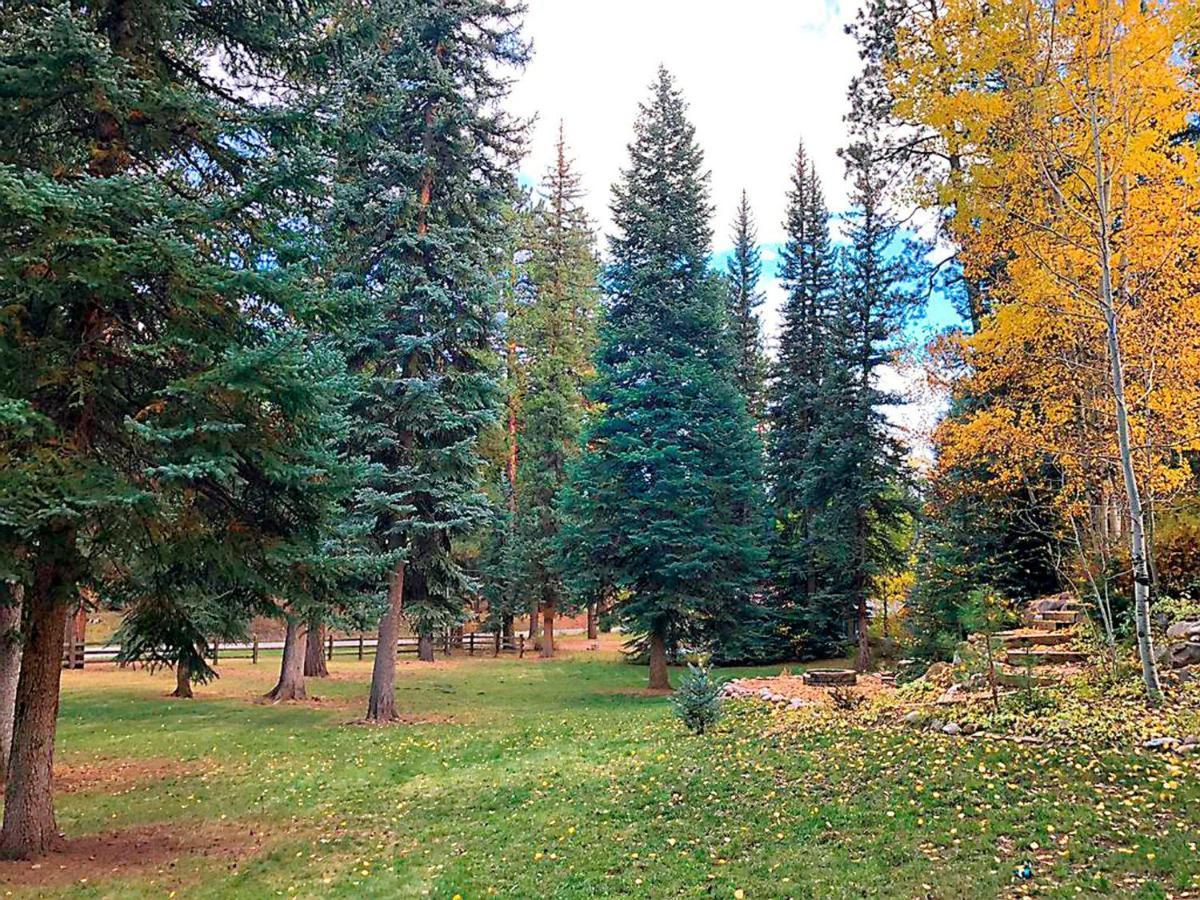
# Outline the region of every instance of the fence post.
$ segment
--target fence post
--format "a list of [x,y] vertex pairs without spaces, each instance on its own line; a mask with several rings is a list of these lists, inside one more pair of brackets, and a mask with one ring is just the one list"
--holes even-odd
[[328,644],[327,657],[328,660],[332,660],[334,653],[334,640],[332,632],[330,632],[327,637]]
[[468,655],[474,655],[475,645],[475,633],[474,632],[467,634],[468,644]]
[[364,659],[364,637],[361,633],[358,637],[358,660],[361,661]]
[[519,658],[523,658],[525,650],[525,636],[522,634],[518,636],[518,646]]
[[501,629],[498,628],[495,633],[494,638],[494,656],[498,657],[501,650]]
[[252,664],[257,664],[259,655],[259,642],[257,634],[253,634],[252,637]]

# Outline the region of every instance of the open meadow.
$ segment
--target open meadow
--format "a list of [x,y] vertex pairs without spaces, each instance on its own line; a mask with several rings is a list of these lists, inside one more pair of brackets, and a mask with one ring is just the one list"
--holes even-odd
[[[644,691],[644,669],[624,664],[616,652],[578,649],[551,660],[457,656],[430,664],[400,661],[397,676],[398,725],[361,726],[371,661],[333,659],[329,679],[308,681],[312,701],[271,706],[256,700],[274,684],[277,660],[232,661],[189,702],[168,698],[173,677],[101,666],[65,673],[56,778],[56,809],[68,846],[38,861],[0,863],[5,894],[48,896],[588,897],[602,894],[641,897],[980,897],[1000,895],[1182,897],[1200,894],[1200,767],[1195,756],[1168,757],[1140,750],[1116,752],[1068,741],[1036,744],[936,736],[882,720],[858,720],[830,711],[775,712],[757,700],[738,700],[715,732],[694,737],[673,718],[667,698]],[[722,671],[722,676],[777,673],[777,669]],[[1028,862],[1032,877],[1014,874]]]

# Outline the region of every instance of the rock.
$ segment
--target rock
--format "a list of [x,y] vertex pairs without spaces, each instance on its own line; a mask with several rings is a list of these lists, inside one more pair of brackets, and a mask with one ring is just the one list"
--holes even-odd
[[1033,602],[1030,607],[1034,612],[1048,612],[1059,611],[1066,607],[1071,601],[1071,595],[1065,593],[1041,598]]
[[974,734],[980,730],[980,726],[974,723],[967,723],[961,726],[961,733],[965,736]]
[[951,666],[944,662],[935,662],[927,669],[922,678],[928,681],[935,681],[941,677],[949,674],[951,670]]
[[938,719],[933,719],[929,724],[929,728],[931,731],[940,732],[944,728],[946,723],[942,720]]
[[805,705],[805,701],[800,698],[793,698],[788,704],[788,709],[799,709]]
[[926,714],[919,710],[912,710],[903,717],[902,721],[906,724],[914,726],[920,726],[926,719]]
[[1175,668],[1180,668],[1191,665],[1200,664],[1200,642],[1186,642],[1171,645],[1169,654],[1171,666]]
[[949,722],[941,729],[944,734],[952,736],[955,736],[960,734],[962,730],[960,726],[955,722]]
[[1175,748],[1175,752],[1179,754],[1188,754],[1200,749],[1200,745],[1189,743],[1184,743]]
[[1151,750],[1161,751],[1174,750],[1180,743],[1177,739],[1169,737],[1159,737],[1148,740],[1143,743],[1143,748]]
[[1181,639],[1185,639],[1191,637],[1200,637],[1200,621],[1181,621],[1173,624],[1168,627],[1166,633],[1167,638],[1172,640]]

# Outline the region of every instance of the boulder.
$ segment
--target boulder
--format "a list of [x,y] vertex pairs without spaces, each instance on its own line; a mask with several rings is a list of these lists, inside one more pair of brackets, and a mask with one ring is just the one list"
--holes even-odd
[[1173,640],[1185,640],[1189,638],[1200,638],[1200,621],[1180,621],[1169,626],[1166,631],[1167,638]]
[[1169,653],[1171,667],[1180,668],[1191,665],[1200,664],[1200,642],[1188,642],[1171,645]]
[[948,723],[941,729],[944,734],[952,736],[960,735],[962,728],[954,721]]
[[914,726],[920,726],[926,719],[926,714],[919,710],[912,710],[903,717],[902,721],[906,724]]

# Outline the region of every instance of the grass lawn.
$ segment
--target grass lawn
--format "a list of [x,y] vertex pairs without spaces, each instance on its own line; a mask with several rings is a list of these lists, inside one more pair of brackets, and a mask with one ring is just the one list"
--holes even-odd
[[[590,897],[598,895],[736,897],[982,897],[1030,892],[1048,896],[1200,896],[1200,767],[1194,757],[1170,758],[1140,751],[1114,753],[1068,743],[1042,745],[944,738],[895,727],[867,729],[840,719],[768,712],[749,700],[736,704],[717,734],[691,737],[674,721],[665,698],[642,693],[645,672],[606,654],[580,651],[558,661],[461,659],[429,665],[400,662],[397,702],[413,722],[381,729],[351,724],[364,706],[370,662],[334,660],[332,678],[308,683],[320,700],[277,708],[252,702],[272,684],[275,664],[226,663],[219,683],[200,688],[194,702],[166,698],[172,677],[105,668],[65,673],[59,748],[58,822],[71,839],[68,849],[41,862],[0,864],[0,881],[8,892],[92,896],[268,896]],[[1012,871],[1029,861],[1033,878],[1018,880]]]

